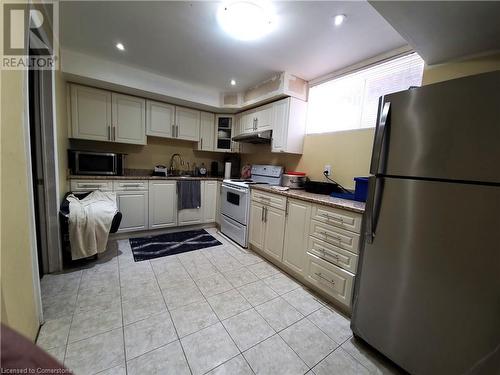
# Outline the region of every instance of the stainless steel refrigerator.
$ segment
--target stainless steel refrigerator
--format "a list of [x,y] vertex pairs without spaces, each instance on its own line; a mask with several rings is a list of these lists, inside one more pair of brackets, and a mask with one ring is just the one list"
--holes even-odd
[[353,298],[353,313],[351,327],[355,334],[411,374],[500,374],[500,71],[434,84],[381,97],[372,157],[368,198],[363,224],[363,235],[358,272]]

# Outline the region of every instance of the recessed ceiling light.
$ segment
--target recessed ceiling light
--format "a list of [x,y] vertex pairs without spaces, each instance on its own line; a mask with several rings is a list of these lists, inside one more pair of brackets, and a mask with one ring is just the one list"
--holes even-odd
[[339,14],[333,17],[333,21],[334,25],[338,27],[339,26],[345,21],[346,17],[344,14]]
[[231,79],[230,83],[233,87],[234,86],[236,85],[236,81],[233,79]]
[[222,29],[232,37],[239,40],[252,40],[259,39],[273,30],[276,24],[274,14],[274,10],[269,0],[229,0],[222,3],[219,7],[217,15],[218,22]]
[[116,48],[121,51],[124,51],[125,49],[124,45],[123,44],[119,42],[119,43],[116,44]]

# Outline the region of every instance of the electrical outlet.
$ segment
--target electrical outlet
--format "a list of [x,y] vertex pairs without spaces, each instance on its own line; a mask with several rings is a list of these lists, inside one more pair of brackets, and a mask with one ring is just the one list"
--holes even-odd
[[326,175],[329,176],[330,176],[332,172],[331,167],[331,165],[325,165],[323,171],[326,171]]

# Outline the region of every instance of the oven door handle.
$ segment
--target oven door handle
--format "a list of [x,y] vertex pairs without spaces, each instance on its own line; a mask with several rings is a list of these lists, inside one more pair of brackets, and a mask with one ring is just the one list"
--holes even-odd
[[245,193],[248,191],[245,189],[235,187],[224,184],[222,184],[222,188],[226,188],[226,189],[240,192]]

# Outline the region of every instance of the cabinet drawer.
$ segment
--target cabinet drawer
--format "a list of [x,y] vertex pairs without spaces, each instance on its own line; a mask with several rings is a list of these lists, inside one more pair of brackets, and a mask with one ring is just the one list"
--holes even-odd
[[307,280],[311,283],[337,300],[347,306],[351,306],[351,299],[354,281],[354,275],[313,255],[309,253],[307,255],[308,260],[307,275]]
[[308,243],[308,251],[318,257],[344,269],[352,273],[356,273],[357,267],[358,257],[359,256],[355,254],[333,245],[321,240],[311,236],[310,235]]
[[114,190],[117,191],[139,191],[148,190],[148,181],[146,180],[116,180],[113,182]]
[[356,233],[360,233],[361,223],[362,219],[362,215],[344,210],[326,206],[314,204],[312,211],[312,218],[318,221],[342,228]]
[[320,222],[316,220],[311,220],[310,234],[313,236],[330,244],[344,249],[354,253],[358,253],[359,239],[359,234],[354,233],[325,223]]
[[269,193],[257,190],[252,190],[251,194],[252,200],[260,203],[274,207],[278,209],[285,210],[286,206],[286,197],[281,195]]
[[82,192],[94,190],[109,191],[113,191],[113,186],[112,181],[104,180],[71,180],[70,187],[71,191],[76,192]]

